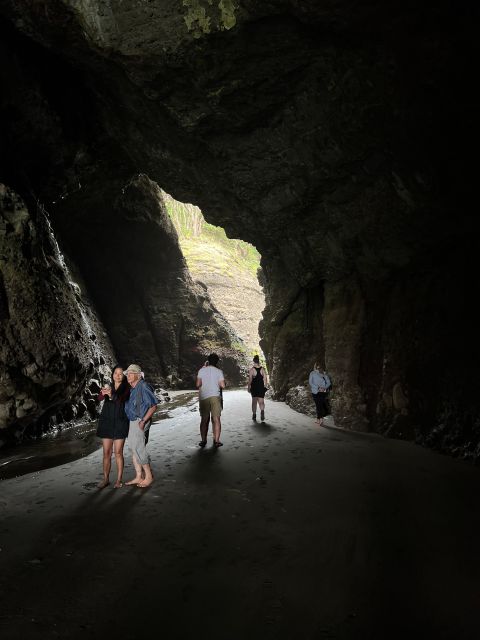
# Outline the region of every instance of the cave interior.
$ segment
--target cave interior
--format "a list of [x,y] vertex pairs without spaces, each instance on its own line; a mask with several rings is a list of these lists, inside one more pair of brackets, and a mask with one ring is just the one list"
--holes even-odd
[[141,361],[149,377],[163,385],[191,386],[190,376],[207,350],[220,347],[231,384],[241,384],[245,365],[230,326],[212,305],[205,291],[190,277],[159,191],[200,206],[207,220],[256,246],[262,256],[261,278],[267,300],[259,330],[275,397],[301,409],[307,395],[306,380],[315,360],[323,360],[333,380],[332,409],[337,425],[401,438],[474,459],[480,457],[478,313],[475,302],[479,269],[476,138],[478,122],[474,83],[478,55],[477,8],[445,2],[370,2],[277,0],[270,2],[92,2],[4,0],[0,5],[1,96],[0,101],[0,428],[17,439],[91,410],[92,381],[113,361]]

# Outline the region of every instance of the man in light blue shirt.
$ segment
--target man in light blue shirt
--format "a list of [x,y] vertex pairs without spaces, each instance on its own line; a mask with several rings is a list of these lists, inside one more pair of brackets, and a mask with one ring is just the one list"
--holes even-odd
[[151,422],[151,418],[157,407],[158,399],[143,379],[140,365],[132,364],[125,371],[131,390],[129,398],[125,404],[125,411],[130,422],[128,437],[128,445],[132,452],[133,463],[136,471],[135,478],[125,483],[128,485],[136,485],[142,488],[150,486],[154,480],[150,464],[150,459],[146,450],[146,444],[148,437],[148,432]]
[[315,403],[316,409],[316,423],[322,426],[324,417],[329,414],[328,401],[327,395],[328,391],[331,386],[331,380],[319,363],[315,362],[314,369],[310,372],[309,379],[309,384],[311,389],[312,397]]

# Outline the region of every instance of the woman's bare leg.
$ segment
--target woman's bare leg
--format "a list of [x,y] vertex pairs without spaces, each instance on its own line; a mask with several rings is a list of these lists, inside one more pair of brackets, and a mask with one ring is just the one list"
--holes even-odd
[[264,413],[265,407],[265,403],[264,398],[258,398],[258,403],[261,413],[261,420],[263,421],[265,417]]
[[257,404],[257,398],[252,396],[252,414],[256,414]]
[[103,453],[103,480],[96,486],[101,489],[109,485],[109,478],[111,467],[111,461],[113,441],[112,439],[104,438],[102,439]]
[[114,486],[116,488],[120,488],[122,485],[122,479],[124,467],[124,459],[123,452],[125,440],[123,439],[119,439],[114,441],[114,450],[116,462],[117,472],[117,480]]

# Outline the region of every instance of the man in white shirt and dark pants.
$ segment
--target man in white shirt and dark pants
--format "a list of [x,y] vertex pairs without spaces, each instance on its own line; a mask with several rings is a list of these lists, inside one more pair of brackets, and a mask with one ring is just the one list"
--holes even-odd
[[213,353],[208,356],[206,365],[197,373],[196,386],[199,390],[199,398],[201,421],[200,427],[201,439],[199,446],[204,447],[207,442],[208,427],[211,416],[213,426],[213,443],[216,448],[224,445],[220,442],[221,424],[221,413],[222,409],[221,396],[221,390],[225,388],[225,383],[223,371],[217,367],[219,359],[217,354]]

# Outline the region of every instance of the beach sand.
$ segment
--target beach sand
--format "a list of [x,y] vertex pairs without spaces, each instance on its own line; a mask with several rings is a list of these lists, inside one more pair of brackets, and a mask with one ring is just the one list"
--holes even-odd
[[[318,426],[282,403],[266,401],[266,424],[251,422],[250,397],[245,391],[229,391],[224,396],[222,448],[199,448],[199,415],[195,404],[173,408],[170,418],[153,425],[148,445],[156,481],[149,489],[131,487],[96,489],[101,476],[101,450],[69,464],[0,482],[0,636],[3,640],[43,638],[88,639],[92,638],[241,639],[409,638],[416,635],[439,638],[478,638],[477,613],[479,602],[480,476],[478,468],[408,443]],[[125,480],[133,476],[128,447]]]

